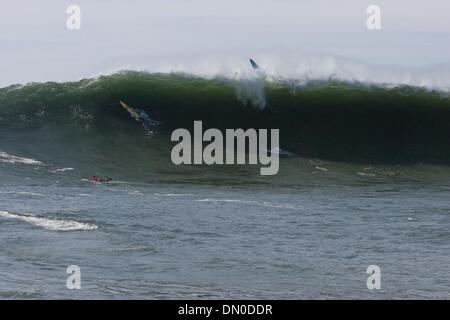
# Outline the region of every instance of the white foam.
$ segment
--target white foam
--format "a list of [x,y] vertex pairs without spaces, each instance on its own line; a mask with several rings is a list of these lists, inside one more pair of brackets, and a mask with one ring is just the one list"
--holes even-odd
[[377,176],[373,173],[357,172],[357,175],[362,176],[373,177]]
[[4,211],[0,211],[0,217],[21,220],[35,226],[43,228],[47,230],[58,231],[70,231],[89,230],[93,230],[98,228],[95,224],[84,223],[80,222],[71,220],[59,220],[33,216],[29,215],[25,215],[15,214],[8,212]]
[[0,152],[0,162],[16,164],[20,164],[37,165],[43,165],[43,163],[37,160],[36,160],[29,158],[22,157],[11,155],[5,152],[1,151]]
[[56,173],[68,171],[70,171],[74,170],[74,168],[68,167],[66,168],[61,168],[54,170],[53,170],[50,172]]
[[[337,80],[394,87],[403,85],[440,90],[450,92],[450,64],[417,68],[412,68],[405,66],[392,67],[392,65],[373,64],[331,54],[315,52],[273,52],[269,51],[259,53],[253,57],[263,71],[255,72],[250,65],[249,60],[240,56],[199,57],[184,63],[162,62],[157,65],[144,67],[130,67],[129,70],[169,73],[174,72],[190,74],[210,79],[218,77],[239,80],[238,97],[245,99],[251,99],[254,103],[265,104],[265,97],[261,96],[265,82],[288,82],[295,86],[318,80],[320,81]],[[119,68],[114,71],[124,70]]]

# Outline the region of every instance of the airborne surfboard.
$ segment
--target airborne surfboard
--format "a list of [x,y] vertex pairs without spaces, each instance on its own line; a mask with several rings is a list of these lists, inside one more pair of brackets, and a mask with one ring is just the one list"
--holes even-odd
[[253,69],[258,70],[259,68],[259,67],[254,60],[250,58],[250,62],[253,68]]
[[253,69],[257,75],[260,80],[265,81],[267,78],[266,72],[256,63],[253,59],[249,58],[250,63]]

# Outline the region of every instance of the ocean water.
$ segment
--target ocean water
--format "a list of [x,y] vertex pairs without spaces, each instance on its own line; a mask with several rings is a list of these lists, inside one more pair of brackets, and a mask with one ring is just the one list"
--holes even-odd
[[[51,83],[9,87],[0,90],[0,299],[197,299],[223,298],[228,299],[361,299],[449,298],[450,222],[449,99],[441,93],[414,88],[384,88],[331,82],[296,88],[279,82],[262,89],[229,79],[208,80],[178,75],[155,75],[127,73],[74,83]],[[292,155],[281,158],[280,171],[277,176],[259,176],[259,166],[174,166],[170,160],[171,144],[167,135],[175,127],[191,128],[194,119],[204,120],[205,127],[232,128],[279,127],[281,147]],[[118,104],[119,98],[145,109],[163,125],[150,137]],[[68,290],[66,268],[72,265],[80,266],[81,290]],[[368,290],[366,269],[375,264],[381,269],[381,289]],[[113,178],[113,183],[92,183],[86,179],[92,175]],[[264,100],[253,98],[262,92]]]
[[[448,270],[450,246],[449,186],[445,184],[423,185],[412,182],[381,182],[371,185],[368,180],[360,184],[344,186],[301,186],[274,190],[266,188],[211,186],[142,185],[125,182],[111,185],[98,185],[82,181],[72,185],[64,183],[37,185],[31,180],[25,180],[21,186],[1,186],[0,193],[1,208],[9,212],[0,211],[1,242],[0,277],[0,293],[2,298],[92,298],[123,299],[226,298],[242,299],[379,298],[449,298]],[[81,269],[81,290],[67,290],[66,285],[66,267],[77,264]],[[377,264],[381,269],[381,290],[369,290],[366,286],[366,267]]]

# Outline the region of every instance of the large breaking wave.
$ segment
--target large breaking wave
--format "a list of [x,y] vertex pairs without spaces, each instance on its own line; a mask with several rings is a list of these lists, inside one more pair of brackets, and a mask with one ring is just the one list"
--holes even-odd
[[[121,72],[116,74],[72,82],[57,83],[53,82],[16,85],[0,89],[0,150],[5,153],[37,159],[67,167],[93,167],[113,161],[117,163],[134,164],[128,168],[138,176],[137,163],[170,171],[170,130],[181,127],[191,129],[194,120],[202,120],[204,128],[280,128],[280,145],[296,157],[321,159],[354,163],[417,163],[450,164],[450,100],[446,91],[419,87],[375,85],[364,82],[328,80],[300,81],[284,79],[249,77],[200,77],[186,74],[168,73]],[[143,130],[119,105],[119,100],[144,109],[162,124],[155,136],[147,139]]]

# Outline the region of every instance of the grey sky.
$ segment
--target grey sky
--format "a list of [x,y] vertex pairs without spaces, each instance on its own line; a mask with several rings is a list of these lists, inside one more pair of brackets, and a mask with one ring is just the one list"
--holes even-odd
[[[262,56],[275,52],[280,56],[306,52],[311,55],[318,54],[337,56],[373,65],[381,64],[409,68],[427,67],[435,65],[448,65],[450,61],[450,0],[339,0],[264,0],[260,1],[226,0],[221,1],[207,0],[132,0],[128,1],[108,0],[78,0],[68,1],[54,0],[32,1],[17,0],[11,1],[1,0],[0,5],[0,86],[16,83],[51,80],[59,81],[91,76],[125,68],[157,70],[163,65],[170,66],[184,65],[204,59],[229,57],[246,61],[249,56]],[[371,4],[380,5],[382,12],[382,31],[369,31],[366,27],[366,7]],[[69,4],[80,5],[82,13],[82,29],[70,32],[66,27],[66,9]],[[191,66],[190,70],[195,72],[195,67]]]

